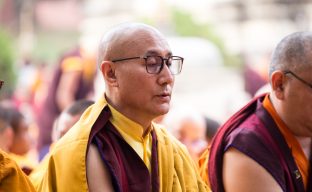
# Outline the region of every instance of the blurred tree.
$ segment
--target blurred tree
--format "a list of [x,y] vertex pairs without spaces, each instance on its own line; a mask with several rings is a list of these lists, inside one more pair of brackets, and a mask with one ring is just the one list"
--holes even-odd
[[0,54],[0,79],[5,81],[4,85],[0,93],[0,99],[3,99],[11,96],[13,92],[16,79],[16,75],[14,71],[14,58],[12,46],[13,39],[6,33],[5,32],[0,30],[0,45],[1,49]]
[[214,32],[213,27],[208,24],[202,24],[196,23],[193,19],[191,14],[186,12],[179,9],[174,8],[172,11],[172,19],[175,30],[178,35],[185,36],[194,36],[201,37],[207,39],[216,45],[219,49],[222,55],[224,60],[224,64],[227,66],[242,66],[242,63],[240,57],[241,56],[229,55],[224,46],[224,44],[221,38]]

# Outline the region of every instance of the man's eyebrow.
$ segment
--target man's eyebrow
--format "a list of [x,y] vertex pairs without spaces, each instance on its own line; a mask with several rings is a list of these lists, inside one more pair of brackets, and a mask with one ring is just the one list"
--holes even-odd
[[[145,54],[145,56],[153,55],[154,56],[159,56],[160,54],[160,52],[155,50],[148,50]],[[170,50],[166,55],[166,57],[171,56],[172,56],[172,52]]]

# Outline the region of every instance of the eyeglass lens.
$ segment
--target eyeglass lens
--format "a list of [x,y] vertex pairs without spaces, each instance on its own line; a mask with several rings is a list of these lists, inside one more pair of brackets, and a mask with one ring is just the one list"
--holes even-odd
[[146,64],[147,72],[150,73],[155,74],[160,73],[162,69],[164,64],[166,64],[170,71],[173,75],[180,73],[182,66],[182,59],[178,57],[170,57],[167,59],[165,59],[159,56],[150,56],[146,57]]

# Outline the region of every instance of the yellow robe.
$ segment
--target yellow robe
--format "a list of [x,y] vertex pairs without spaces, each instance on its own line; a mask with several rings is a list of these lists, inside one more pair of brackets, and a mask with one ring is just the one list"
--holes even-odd
[[41,161],[35,168],[28,177],[32,183],[36,190],[37,192],[39,189],[39,187],[42,179],[45,173],[45,171],[48,166],[50,155],[50,151]]
[[[40,191],[48,192],[51,191],[65,192],[72,191],[88,191],[86,171],[86,159],[88,139],[92,126],[98,117],[102,110],[107,104],[104,98],[102,98],[92,106],[85,111],[81,118],[69,131],[66,135],[57,142],[51,153],[47,169],[38,187]],[[158,143],[158,152],[160,191],[176,192],[185,191],[197,191],[195,192],[207,191],[207,187],[200,177],[196,166],[184,146],[172,136],[165,129],[156,124],[154,126],[157,135]]]
[[35,190],[31,183],[28,179],[27,177],[22,171],[16,163],[16,162],[11,159],[8,154],[0,150],[0,191],[7,192],[35,192]]
[[26,155],[18,155],[13,153],[9,153],[10,158],[16,162],[18,164],[21,169],[26,168],[30,170],[31,171],[36,167],[38,163],[37,162]]

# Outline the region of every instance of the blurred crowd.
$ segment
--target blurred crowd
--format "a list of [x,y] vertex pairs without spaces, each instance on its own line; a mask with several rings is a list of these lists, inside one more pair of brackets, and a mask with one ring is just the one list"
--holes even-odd
[[[44,158],[49,152],[56,141],[66,133],[73,124],[78,120],[85,109],[95,101],[100,93],[95,93],[94,86],[98,86],[96,81],[97,75],[97,67],[95,55],[87,52],[81,47],[77,46],[61,55],[57,64],[50,66],[43,62],[39,63],[29,57],[23,58],[21,62],[17,63],[18,67],[17,82],[15,90],[12,97],[0,101],[0,123],[1,127],[0,136],[0,148],[9,153],[27,175],[31,174],[42,163],[44,163]],[[196,163],[201,154],[208,145],[211,139],[219,126],[219,122],[193,109],[173,108],[170,113],[161,117],[156,119],[157,122],[166,126],[170,132],[186,146]],[[39,173],[34,173],[34,179]]]
[[[284,37],[275,48],[269,66],[268,76],[254,69],[248,64],[244,66],[245,89],[253,98],[223,124],[197,110],[190,100],[185,103],[170,104],[175,78],[182,70],[184,58],[173,54],[165,37],[154,27],[141,23],[123,23],[109,30],[100,41],[98,55],[80,45],[64,53],[52,69],[42,64],[38,65],[30,58],[25,58],[18,68],[18,81],[13,95],[0,102],[0,191],[3,187],[9,190],[20,187],[29,186],[31,191],[136,191],[212,191],[216,192],[233,191],[312,191],[312,170],[310,166],[312,157],[311,105],[307,105],[311,99],[311,66],[312,32],[297,32]],[[105,83],[95,82],[100,75]],[[94,86],[105,87],[105,93]]]

